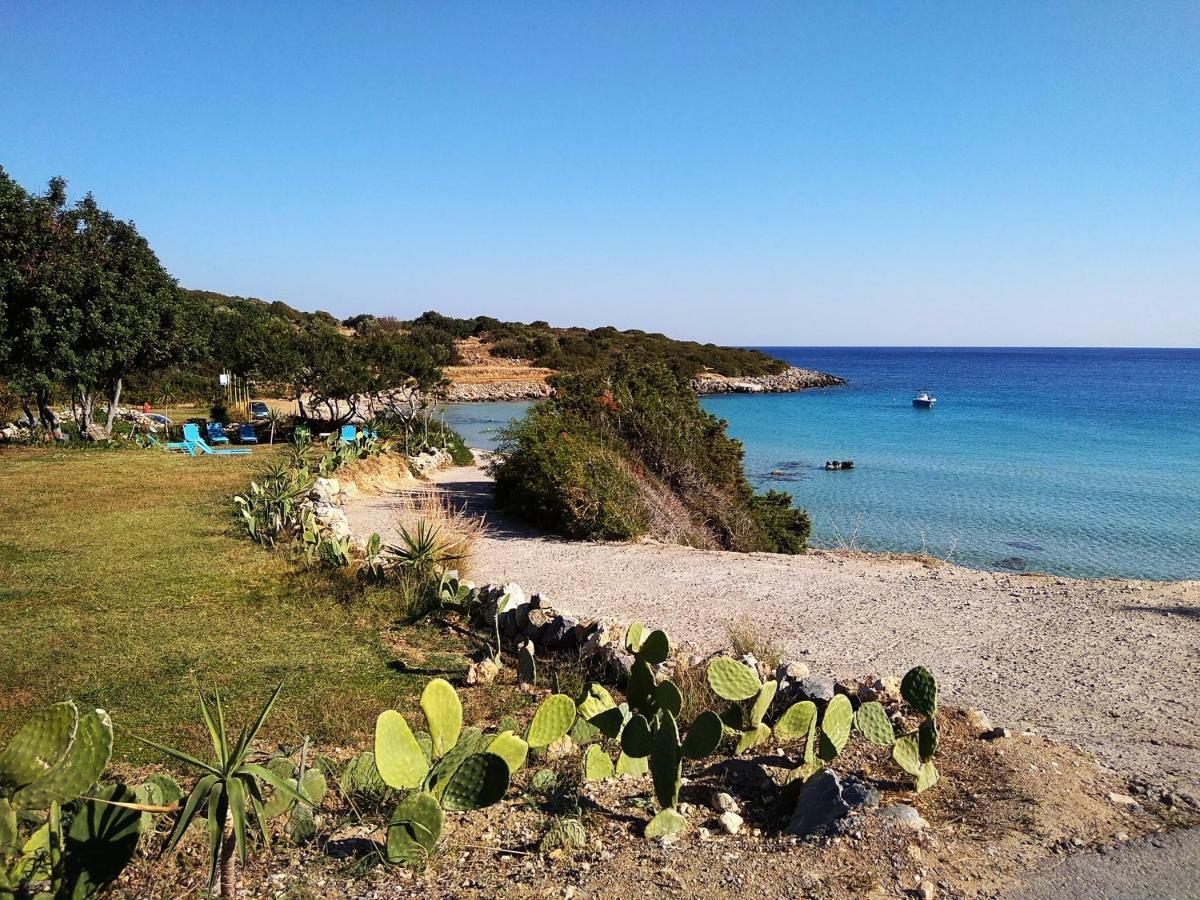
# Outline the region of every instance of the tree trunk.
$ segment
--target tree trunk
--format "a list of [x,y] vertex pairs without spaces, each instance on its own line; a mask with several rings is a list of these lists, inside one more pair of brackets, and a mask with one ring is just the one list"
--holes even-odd
[[37,428],[37,418],[29,404],[28,398],[23,395],[20,399],[21,406],[26,420],[31,430]]
[[111,435],[118,407],[123,385],[123,378],[117,377],[112,387],[109,398],[109,405],[106,423],[106,432]]
[[231,819],[227,817],[223,839],[220,872],[220,897],[225,898],[236,898],[238,893],[238,883],[236,841]]
[[36,400],[38,407],[41,427],[48,431],[55,440],[65,440],[57,413],[50,406],[50,394],[47,388],[38,388],[36,392]]
[[81,388],[72,395],[72,409],[75,420],[79,427],[81,435],[86,435],[88,429],[91,425],[94,405],[94,394],[90,391]]

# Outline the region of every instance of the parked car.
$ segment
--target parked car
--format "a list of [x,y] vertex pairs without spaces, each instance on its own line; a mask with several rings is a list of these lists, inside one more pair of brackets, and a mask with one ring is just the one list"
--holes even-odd
[[268,418],[269,414],[269,407],[265,402],[259,401],[252,401],[250,404],[250,413],[252,418],[256,420],[264,420]]
[[172,420],[168,417],[164,415],[156,413],[150,413],[146,416],[158,425],[169,426],[173,424]]

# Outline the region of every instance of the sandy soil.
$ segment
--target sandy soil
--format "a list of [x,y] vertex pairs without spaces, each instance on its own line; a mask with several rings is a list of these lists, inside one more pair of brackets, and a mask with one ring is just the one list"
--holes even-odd
[[[786,656],[805,660],[815,670],[842,676],[901,673],[917,662],[932,666],[950,699],[983,709],[997,725],[1033,730],[1089,749],[1123,775],[1193,797],[1200,796],[1200,697],[1195,674],[1200,668],[1200,582],[1095,581],[981,572],[952,565],[873,555],[851,555],[822,551],[800,557],[703,551],[661,544],[594,544],[547,539],[501,517],[491,507],[490,482],[478,468],[454,468],[439,473],[437,481],[462,504],[487,516],[488,532],[476,549],[471,572],[476,581],[519,581],[527,591],[548,593],[557,608],[629,621],[638,618],[707,649],[727,645],[727,626],[746,620],[774,640]],[[346,510],[355,533],[394,533],[395,495],[358,500]]]

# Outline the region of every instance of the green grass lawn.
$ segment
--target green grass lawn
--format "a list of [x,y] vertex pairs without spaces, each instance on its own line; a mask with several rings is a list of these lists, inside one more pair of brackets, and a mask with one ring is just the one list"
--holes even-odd
[[[230,719],[240,724],[283,678],[289,681],[266,735],[293,744],[306,732],[326,744],[343,745],[368,738],[381,708],[410,708],[426,677],[398,672],[380,631],[389,628],[400,604],[381,587],[368,592],[340,577],[304,567],[245,539],[231,513],[231,496],[243,489],[271,451],[259,447],[252,458],[190,458],[159,452],[9,450],[0,453],[0,742],[7,738],[33,708],[68,697],[109,710],[116,728],[118,757],[135,763],[159,757],[131,739],[135,733],[199,750],[206,744],[195,701],[196,688],[218,686],[228,698]],[[430,627],[392,632],[422,660],[420,668],[464,666],[452,642]]]

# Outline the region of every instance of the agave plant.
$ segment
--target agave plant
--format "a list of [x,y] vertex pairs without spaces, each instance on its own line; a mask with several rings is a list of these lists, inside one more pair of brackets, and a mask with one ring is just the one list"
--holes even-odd
[[275,407],[269,407],[266,417],[266,421],[269,426],[269,445],[273,446],[276,429],[279,426],[286,420],[287,416]]
[[279,536],[294,529],[300,524],[298,520],[300,505],[312,486],[312,479],[306,470],[295,469],[285,462],[276,462],[266,467],[258,480],[251,482],[247,494],[234,496],[235,505],[251,537],[264,545],[273,546]]
[[388,545],[387,551],[395,557],[400,568],[419,574],[429,574],[444,566],[466,558],[466,549],[461,538],[443,538],[439,526],[422,519],[412,531],[400,525],[400,543]]
[[220,694],[215,691],[211,705],[202,692],[199,697],[201,710],[212,743],[215,759],[210,763],[146,738],[138,738],[144,743],[201,772],[201,776],[184,802],[178,819],[164,850],[170,851],[176,848],[201,808],[206,810],[210,865],[209,882],[215,884],[220,873],[220,897],[235,897],[238,889],[237,864],[245,862],[248,837],[248,812],[252,814],[264,843],[269,841],[265,803],[259,784],[260,780],[270,785],[279,795],[301,804],[311,803],[287,779],[261,765],[249,761],[253,742],[259,734],[283,688],[282,682],[263,707],[253,725],[243,729],[237,741],[230,744]]

